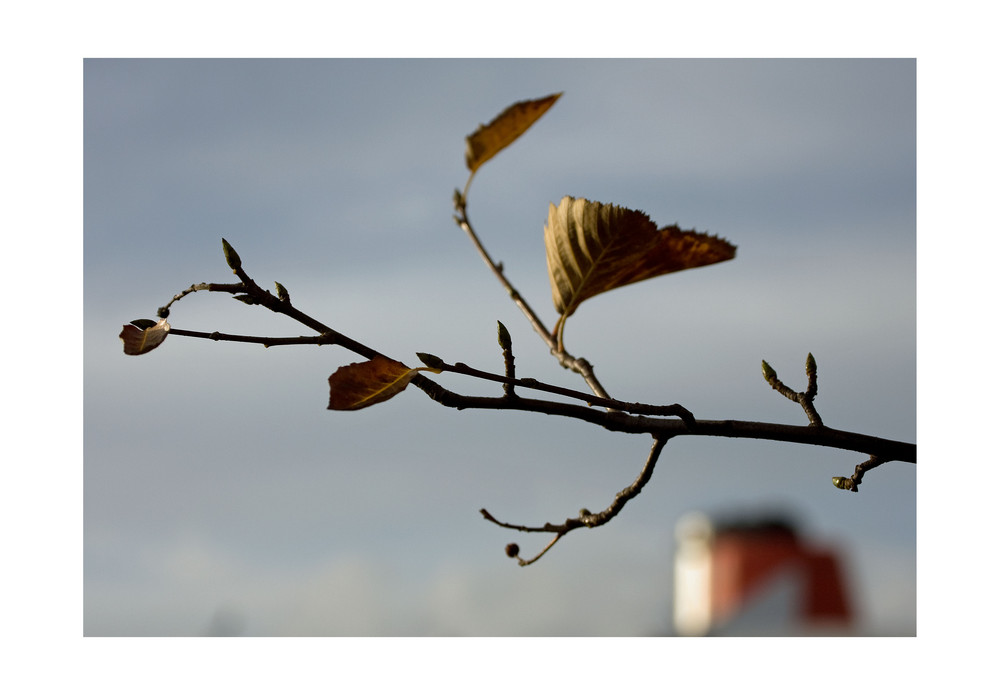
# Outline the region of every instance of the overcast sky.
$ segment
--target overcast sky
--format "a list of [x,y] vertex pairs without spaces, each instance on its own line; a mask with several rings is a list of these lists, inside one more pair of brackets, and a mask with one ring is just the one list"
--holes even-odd
[[[549,205],[567,194],[644,210],[656,222],[716,233],[739,247],[734,261],[642,282],[587,301],[566,324],[566,347],[590,360],[610,394],[624,400],[683,404],[699,417],[806,424],[802,411],[766,386],[759,369],[765,358],[791,386],[802,387],[807,352],[819,363],[818,410],[830,427],[916,441],[916,63],[909,60],[481,60],[171,61],[87,60],[84,66],[84,630],[87,635],[645,635],[671,633],[673,526],[683,514],[791,513],[812,542],[841,549],[864,632],[913,635],[916,622],[916,466],[894,462],[868,474],[858,495],[836,490],[830,476],[849,475],[864,456],[789,444],[684,437],[668,443],[651,484],[611,524],[567,536],[540,563],[522,569],[502,552],[514,540],[531,556],[549,540],[499,529],[481,519],[481,506],[507,521],[536,525],[604,507],[638,473],[651,442],[571,421],[528,414],[448,411],[414,388],[381,406],[349,414],[326,411],[328,375],[358,357],[340,348],[252,346],[173,337],[149,356],[125,357],[117,336],[124,322],[147,316],[193,282],[231,282],[219,239],[226,237],[260,285],[284,284],[296,306],[336,329],[405,362],[418,350],[502,372],[495,321],[510,328],[520,374],[582,390],[584,383],[558,366],[452,221],[451,192],[465,184],[464,137],[515,101],[565,92],[539,123],[476,174],[468,212],[484,243],[545,322],[554,323],[541,234]],[[177,328],[277,336],[302,335],[305,327],[223,296],[196,293],[175,304],[169,320]],[[491,385],[441,377],[451,389],[495,394]]]

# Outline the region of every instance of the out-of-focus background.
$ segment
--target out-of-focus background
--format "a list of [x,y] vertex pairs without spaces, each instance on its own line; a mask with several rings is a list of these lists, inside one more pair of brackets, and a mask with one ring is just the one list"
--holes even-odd
[[[438,406],[414,389],[365,412],[327,412],[327,376],[358,357],[338,348],[253,346],[173,337],[141,358],[123,356],[117,333],[131,319],[146,317],[193,282],[230,282],[219,239],[227,238],[262,287],[281,281],[299,309],[403,362],[420,350],[491,371],[502,371],[495,321],[503,321],[513,336],[519,375],[582,389],[582,381],[558,367],[452,220],[451,193],[465,184],[464,137],[515,101],[565,92],[543,119],[478,172],[469,195],[469,215],[487,247],[542,318],[554,323],[541,234],[549,203],[570,195],[642,209],[655,221],[717,234],[738,245],[736,260],[640,283],[588,300],[566,324],[567,348],[591,361],[611,394],[623,400],[683,404],[701,418],[806,423],[801,409],[769,389],[760,373],[763,358],[792,386],[803,388],[807,352],[819,361],[818,410],[830,427],[908,441],[916,441],[916,62],[910,60],[85,60],[84,64],[84,634],[103,635],[675,635],[677,526],[693,512],[724,524],[791,519],[799,539],[836,554],[850,608],[849,634],[912,635],[916,630],[916,466],[895,461],[868,474],[858,495],[836,490],[830,476],[851,474],[865,456],[791,444],[684,437],[668,443],[651,484],[609,526],[568,535],[539,563],[522,569],[502,552],[514,540],[531,556],[549,539],[496,528],[477,513],[482,506],[503,520],[534,525],[605,507],[638,473],[651,442],[571,421],[520,413],[459,412]],[[222,295],[197,293],[175,304],[169,320],[177,328],[277,336],[304,334],[304,327]],[[800,633],[792,615],[778,626],[772,621],[740,626],[741,634]],[[446,376],[434,377],[462,392],[495,393],[492,385]]]

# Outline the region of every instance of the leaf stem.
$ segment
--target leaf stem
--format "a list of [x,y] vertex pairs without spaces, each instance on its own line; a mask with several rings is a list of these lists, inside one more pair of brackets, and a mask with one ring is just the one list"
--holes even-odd
[[507,292],[513,302],[523,313],[532,327],[549,348],[550,352],[563,367],[579,374],[597,396],[610,400],[611,396],[604,388],[596,377],[592,366],[586,359],[575,357],[566,351],[559,340],[551,333],[529,304],[506,277],[502,265],[494,262],[477,235],[468,217],[466,195],[471,179],[471,175],[464,193],[455,192],[455,207],[458,214],[454,218],[457,225],[466,232],[484,262]]

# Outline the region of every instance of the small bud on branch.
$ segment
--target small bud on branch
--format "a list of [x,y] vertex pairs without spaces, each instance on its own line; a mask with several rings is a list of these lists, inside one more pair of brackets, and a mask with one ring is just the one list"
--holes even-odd
[[229,267],[235,272],[241,269],[242,266],[240,257],[234,249],[224,237],[222,241],[225,259]]

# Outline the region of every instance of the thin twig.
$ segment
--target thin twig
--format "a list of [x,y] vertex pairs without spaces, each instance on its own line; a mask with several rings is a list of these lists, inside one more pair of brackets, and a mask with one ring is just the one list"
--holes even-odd
[[167,304],[157,310],[157,315],[161,318],[168,318],[170,307],[176,302],[180,300],[189,294],[200,291],[210,291],[234,293],[246,291],[242,283],[195,283],[188,288],[175,295]]
[[594,528],[606,524],[618,514],[630,500],[637,496],[645,485],[651,478],[658,458],[669,437],[659,437],[655,440],[645,463],[637,478],[629,485],[618,493],[610,505],[604,510],[595,514],[586,509],[581,509],[577,517],[571,518],[560,524],[547,523],[542,526],[534,527],[499,521],[485,509],[479,510],[484,518],[498,526],[529,533],[556,533],[555,537],[533,558],[524,561],[519,555],[519,548],[514,544],[508,545],[508,553],[517,558],[520,566],[527,566],[538,560],[564,536],[573,530],[581,527]]
[[516,374],[515,361],[512,348],[512,340],[509,332],[502,322],[498,321],[498,342],[502,351],[504,362],[504,374],[510,381],[504,383],[504,393],[506,397],[511,398],[517,397],[514,391],[514,384],[516,380]]
[[847,478],[838,476],[833,477],[833,484],[838,488],[854,492],[858,492],[858,487],[861,483],[866,472],[883,464],[887,461],[873,454],[868,460],[856,466],[854,473],[851,477]]
[[786,385],[779,379],[775,371],[766,361],[762,361],[762,371],[765,379],[772,388],[788,399],[799,404],[803,409],[812,426],[823,427],[823,422],[814,405],[814,400],[818,392],[816,361],[810,352],[806,359],[807,391],[797,392]]
[[501,264],[494,262],[475,232],[468,217],[466,194],[455,191],[455,206],[458,213],[455,217],[456,224],[465,231],[485,263],[508,293],[512,300],[525,316],[535,331],[545,343],[560,365],[581,375],[593,392],[600,397],[610,399],[610,395],[601,384],[594,373],[593,367],[586,359],[573,356],[563,348],[530,306],[506,277]]
[[233,271],[240,279],[241,283],[203,283],[195,284],[175,296],[163,307],[158,310],[158,315],[165,319],[169,312],[169,307],[175,302],[192,292],[203,290],[233,294],[236,299],[244,299],[248,303],[261,305],[276,313],[285,315],[313,330],[319,334],[314,340],[307,337],[283,338],[272,338],[232,335],[216,332],[208,333],[171,328],[171,334],[201,338],[273,345],[310,344],[325,344],[338,345],[369,359],[382,355],[378,351],[335,330],[294,307],[287,297],[279,298],[259,286],[243,269],[238,257]]
[[339,345],[338,339],[334,335],[328,334],[313,336],[279,337],[251,336],[216,332],[193,331],[171,327],[170,334],[218,341],[260,344],[265,347],[295,345]]

